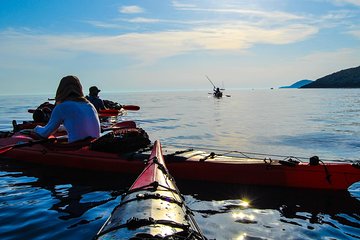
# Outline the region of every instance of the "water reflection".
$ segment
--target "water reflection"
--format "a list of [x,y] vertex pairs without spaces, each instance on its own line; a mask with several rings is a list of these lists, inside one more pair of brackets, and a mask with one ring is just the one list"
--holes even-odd
[[246,186],[217,184],[197,183],[190,183],[182,182],[178,185],[184,194],[189,194],[196,197],[189,206],[203,217],[209,222],[217,222],[218,224],[214,229],[220,228],[226,233],[225,237],[215,230],[207,229],[206,232],[209,236],[214,236],[218,239],[227,239],[227,237],[234,239],[290,239],[322,239],[325,235],[332,236],[337,236],[337,239],[349,239],[359,235],[358,229],[360,229],[360,202],[347,191],[335,192],[280,188]]
[[[348,192],[323,192],[307,190],[231,185],[184,181],[177,181],[177,185],[186,198],[187,205],[194,210],[195,217],[208,239],[282,239],[293,238],[302,239],[321,238],[325,234],[339,239],[344,238],[355,238],[358,234],[360,219],[358,213],[360,209],[360,202]],[[8,197],[14,205],[18,204],[37,204],[37,213],[28,214],[12,208],[2,207],[2,214],[7,216],[9,211],[15,211],[18,216],[9,226],[4,220],[0,222],[3,228],[13,229],[12,233],[22,225],[41,224],[45,229],[31,233],[34,238],[43,236],[55,239],[71,239],[69,236],[80,239],[91,238],[104,222],[112,210],[119,203],[119,197],[131,184],[136,176],[121,176],[88,172],[71,171],[67,169],[42,168],[38,166],[16,164],[12,163],[1,162],[0,169],[3,173],[2,179],[11,181],[1,183],[2,187],[10,187],[14,190],[7,189],[4,193],[9,193],[20,187],[27,187],[29,192],[20,189],[16,193],[22,192],[22,196],[16,195]],[[30,233],[23,234],[16,230],[16,238],[27,238]],[[41,190],[42,198],[34,199],[35,192]]]
[[[9,229],[8,233],[3,231],[4,236],[11,236],[15,239],[23,237],[27,238],[29,234],[37,234],[29,232],[17,232],[17,236],[13,235],[13,232],[23,224],[30,225],[34,222],[37,222],[44,217],[47,219],[42,223],[42,227],[48,227],[48,232],[44,231],[40,234],[46,236],[51,233],[51,235],[55,234],[63,235],[64,231],[68,231],[73,228],[75,232],[82,228],[86,229],[92,225],[96,226],[88,233],[90,238],[93,236],[110,214],[113,208],[120,201],[119,197],[124,191],[128,189],[133,179],[128,176],[119,176],[89,172],[81,172],[67,169],[55,168],[43,168],[39,166],[17,163],[11,160],[7,162],[2,160],[0,166],[1,176],[4,181],[0,183],[2,187],[9,187],[5,192],[9,202],[13,205],[24,206],[17,208],[7,209],[7,206],[0,207],[3,208],[2,214],[11,215],[6,211],[12,211],[11,216],[16,210],[17,221],[7,226],[6,222],[0,221],[3,229]],[[17,197],[13,196],[9,196],[9,192],[20,192]],[[29,213],[20,210],[21,208],[26,208]],[[43,209],[41,212],[47,209],[44,213],[39,213],[39,209]],[[59,225],[56,229],[50,226],[55,225]],[[30,212],[33,217],[28,218]],[[104,211],[103,206],[108,206]],[[55,216],[59,221],[54,221]],[[33,198],[39,196],[38,200]],[[31,208],[37,211],[32,212]],[[55,212],[58,214],[51,214]],[[71,235],[76,236],[67,232]]]

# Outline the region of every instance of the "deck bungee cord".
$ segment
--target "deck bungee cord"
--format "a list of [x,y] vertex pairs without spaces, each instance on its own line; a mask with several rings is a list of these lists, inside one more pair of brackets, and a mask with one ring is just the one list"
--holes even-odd
[[150,156],[146,162],[146,166],[128,191],[122,194],[120,203],[114,208],[110,216],[94,238],[97,239],[174,239],[205,240],[206,238],[202,233],[193,216],[193,212],[185,204],[185,199],[178,189],[172,176],[165,165],[163,157],[160,143],[156,140]]
[[[316,166],[320,165],[323,167],[324,177],[327,183],[331,185],[332,183],[332,176],[333,176],[326,163],[351,163],[354,168],[360,169],[360,160],[322,160],[317,156],[313,156],[309,158],[301,157],[290,156],[270,154],[259,153],[253,152],[247,152],[232,150],[224,150],[208,148],[203,148],[199,147],[200,150],[210,151],[210,153],[206,154],[198,152],[192,156],[199,155],[204,156],[198,160],[201,162],[204,162],[210,159],[216,161],[216,158],[221,156],[230,157],[238,157],[232,160],[240,162],[243,161],[247,161],[250,159],[262,160],[271,168],[274,164],[278,164],[289,167],[297,167],[300,163],[304,164],[306,159],[309,166]],[[192,147],[186,149],[177,151],[171,154],[165,157],[172,157],[193,151]],[[183,146],[177,145],[175,147],[187,147]],[[279,158],[283,159],[273,159],[272,157]],[[239,154],[234,156],[234,153]],[[217,152],[222,152],[220,153],[214,153]]]
[[[318,156],[314,156],[308,157],[300,156],[284,155],[264,153],[253,152],[249,152],[236,150],[228,150],[206,147],[200,147],[198,146],[194,147],[190,147],[186,145],[173,144],[164,146],[166,147],[185,148],[184,150],[178,150],[173,153],[165,155],[167,156],[180,154],[193,151],[194,151],[196,147],[197,150],[202,150],[206,152],[210,152],[208,156],[205,160],[209,158],[213,158],[216,156],[224,156],[235,157],[240,158],[236,160],[241,161],[241,158],[248,159],[267,160],[271,161],[274,160],[278,161],[283,160],[281,161],[286,161],[290,160],[291,161],[295,159],[300,162],[310,162],[312,158],[319,158]],[[324,159],[322,158],[321,162],[347,163],[351,163],[355,165],[360,165],[360,160],[342,159]],[[281,159],[274,159],[276,158],[283,158]]]

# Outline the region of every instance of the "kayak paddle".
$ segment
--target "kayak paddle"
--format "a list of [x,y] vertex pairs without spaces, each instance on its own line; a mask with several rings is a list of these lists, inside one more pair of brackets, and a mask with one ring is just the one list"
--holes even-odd
[[[135,105],[121,105],[122,108],[126,110],[135,111],[141,110],[140,109],[140,107]],[[49,101],[53,101],[56,99],[52,98],[48,98]]]
[[120,129],[125,128],[136,128],[136,123],[133,121],[124,121],[122,122],[116,123],[111,126],[107,128],[102,128],[101,130],[102,132],[107,131]]
[[135,105],[122,105],[122,108],[126,110],[135,111],[141,110],[140,109],[140,107]]
[[55,141],[56,138],[45,138],[47,139],[43,139],[34,141],[26,142],[27,143],[14,144],[6,146],[0,148],[0,154],[3,154],[15,148],[18,148],[27,146],[31,146],[35,144],[39,144],[52,141]]

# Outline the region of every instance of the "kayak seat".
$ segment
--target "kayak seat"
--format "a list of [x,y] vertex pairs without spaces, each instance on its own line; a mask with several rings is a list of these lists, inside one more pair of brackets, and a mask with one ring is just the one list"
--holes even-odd
[[7,138],[12,136],[14,134],[12,132],[8,131],[0,131],[0,138]]

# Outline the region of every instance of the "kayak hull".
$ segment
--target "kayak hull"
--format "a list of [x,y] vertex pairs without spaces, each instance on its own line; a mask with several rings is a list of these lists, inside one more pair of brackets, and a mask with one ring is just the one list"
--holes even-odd
[[[206,239],[201,232],[198,227],[188,208],[186,207],[182,197],[175,184],[175,182],[167,170],[163,158],[160,143],[156,141],[148,162],[145,168],[131,187],[128,192],[123,195],[120,203],[113,211],[111,215],[99,231],[96,237],[98,239],[156,239],[164,239]],[[172,238],[178,236],[188,236],[185,238]]]
[[[175,172],[174,177],[181,179],[204,181],[217,181],[209,176],[214,176],[222,182],[239,184],[252,185],[275,186],[291,187],[296,188],[321,189],[336,190],[345,190],[354,183],[360,181],[360,170],[350,164],[327,164],[325,169],[323,165],[313,166],[304,163],[294,166],[285,166],[277,163],[269,164],[259,161],[249,163],[243,162],[223,163],[214,161],[205,163],[200,163],[196,164],[190,161],[185,164],[168,164],[170,171]],[[185,171],[190,168],[192,171]]]
[[[281,161],[274,160],[270,161],[239,157],[214,156],[210,157],[208,153],[193,150],[181,153],[177,153],[173,150],[168,150],[165,155],[166,164],[169,170],[176,179],[217,182],[250,185],[274,186],[315,189],[338,190],[345,190],[354,183],[360,181],[360,170],[359,165],[341,162],[339,163],[329,163],[313,166],[307,163],[291,164],[285,164]],[[142,171],[144,164],[144,160],[147,160],[150,155],[150,151],[123,153],[123,154],[102,152],[90,150],[87,144],[77,146],[62,143],[54,144],[35,144],[31,146],[16,148],[1,154],[0,157],[14,159],[26,162],[55,166],[98,171],[123,173],[138,174]],[[0,138],[0,147],[31,140],[25,136],[18,135],[8,138]]]

